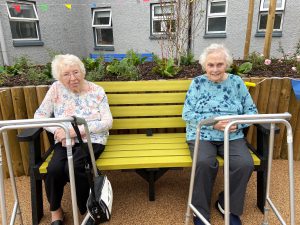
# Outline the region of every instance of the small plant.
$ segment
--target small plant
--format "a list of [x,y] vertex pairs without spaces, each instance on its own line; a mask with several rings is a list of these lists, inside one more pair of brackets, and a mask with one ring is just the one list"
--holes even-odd
[[265,69],[266,65],[264,64],[265,60],[265,59],[264,55],[257,52],[253,52],[248,56],[247,60],[252,63],[252,68],[255,69]]
[[130,51],[127,51],[126,56],[128,63],[133,65],[136,66],[137,66],[144,63],[147,57],[140,57],[142,56],[138,54],[132,50],[128,50]]
[[226,71],[233,74],[235,74],[240,75],[241,77],[241,75],[249,73],[252,69],[252,63],[250,62],[245,62],[240,65],[236,64],[232,64],[232,66]]
[[24,71],[28,70],[32,65],[32,64],[28,58],[28,56],[22,56],[22,57],[15,59],[15,64],[10,66],[4,66],[3,69],[3,73],[5,73],[12,76],[17,75],[24,73]]
[[50,84],[53,80],[54,79],[50,76],[52,75],[48,76],[50,75],[44,72],[48,70],[43,67],[44,66],[36,66],[28,69],[27,73],[27,77],[30,82],[35,85],[42,84]]
[[166,59],[161,59],[157,56],[154,56],[154,60],[156,63],[157,64],[152,70],[153,73],[157,73],[165,77],[172,77],[176,75],[180,70],[180,68],[176,66],[173,59],[172,58]]
[[111,73],[117,75],[118,78],[122,78],[132,80],[138,80],[139,76],[138,72],[138,68],[131,63],[127,58],[125,58],[120,61],[114,59],[111,63],[111,64],[106,67],[106,70]]
[[187,66],[189,65],[193,65],[191,64],[195,63],[194,55],[193,54],[189,52],[188,54],[187,52],[187,54],[180,57],[180,64],[183,65]]

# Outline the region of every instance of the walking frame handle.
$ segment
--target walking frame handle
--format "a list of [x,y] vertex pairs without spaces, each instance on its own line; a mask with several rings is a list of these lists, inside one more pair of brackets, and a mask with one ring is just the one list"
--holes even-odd
[[[267,209],[267,203],[269,204],[282,224],[285,224],[281,216],[269,197],[271,164],[273,154],[273,150],[275,123],[282,123],[286,126],[287,130],[288,155],[289,163],[289,176],[290,180],[289,184],[290,188],[290,217],[291,225],[295,224],[294,194],[294,185],[293,162],[293,139],[291,125],[287,120],[291,118],[291,114],[287,112],[286,113],[270,114],[239,115],[221,116],[214,117],[206,119],[200,121],[197,127],[197,131],[194,150],[193,159],[197,159],[198,152],[198,148],[200,141],[200,130],[203,125],[207,125],[210,126],[216,124],[218,121],[227,120],[231,121],[226,125],[224,132],[224,188],[225,198],[224,196],[225,225],[229,225],[229,212],[230,208],[229,201],[229,136],[229,130],[232,125],[239,124],[252,124],[256,123],[261,124],[271,124],[271,131],[269,149],[268,167],[267,188],[266,192],[265,213],[266,214]],[[192,201],[192,195],[194,186],[194,182],[196,166],[196,160],[193,160],[191,174],[189,192],[187,208],[186,215],[185,225],[188,225],[191,209],[206,225],[210,225],[210,224],[197,209],[193,206]],[[265,214],[264,225],[268,224],[266,216]]]
[[[15,200],[14,210],[13,211],[10,224],[13,224],[17,214],[20,216],[21,224],[23,224],[19,204],[16,185],[13,172],[12,164],[9,147],[8,138],[6,130],[9,130],[23,128],[55,127],[60,127],[65,130],[66,136],[66,143],[69,171],[71,192],[72,204],[73,215],[74,221],[74,225],[79,225],[79,221],[77,207],[76,189],[75,184],[74,168],[72,150],[71,139],[70,135],[69,130],[65,123],[68,122],[72,123],[76,120],[77,124],[84,125],[84,127],[88,144],[89,150],[93,164],[93,168],[95,171],[95,160],[93,153],[92,147],[91,140],[88,128],[87,123],[84,118],[74,117],[67,117],[63,118],[52,118],[34,119],[30,119],[12,120],[0,121],[0,134],[3,134],[4,143],[7,159],[8,168]],[[2,222],[3,225],[7,225],[6,208],[5,203],[4,184],[4,180],[2,164],[1,148],[0,150],[0,202]]]

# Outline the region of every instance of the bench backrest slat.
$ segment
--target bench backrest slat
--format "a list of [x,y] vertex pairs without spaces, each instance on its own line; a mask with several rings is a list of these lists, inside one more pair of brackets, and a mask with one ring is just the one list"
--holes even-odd
[[185,100],[186,92],[182,92],[180,93],[146,93],[126,94],[118,93],[111,94],[107,94],[109,101],[110,105],[128,105],[147,104],[164,104],[175,103],[179,103],[183,104],[184,100]]
[[181,117],[165,117],[163,118],[126,118],[114,119],[113,126],[112,130],[113,129],[139,129],[158,128],[181,128],[185,127],[185,123],[182,119]]
[[187,91],[192,80],[149,80],[151,81],[146,81],[96,82],[96,84],[102,86],[107,94],[112,113],[114,120],[113,125],[113,129],[140,129],[163,128],[185,128],[185,123],[181,117],[183,105]]
[[95,84],[97,84],[103,87],[107,93],[111,93],[115,92],[119,93],[124,92],[153,92],[180,91],[184,91],[188,90],[188,88],[191,82],[191,80],[150,80],[148,81],[131,81],[123,82],[125,81],[105,82],[95,82]]
[[153,106],[134,106],[136,107],[128,106],[112,106],[110,107],[111,111],[115,118],[118,117],[137,117],[158,116],[181,116],[183,105],[155,105]]

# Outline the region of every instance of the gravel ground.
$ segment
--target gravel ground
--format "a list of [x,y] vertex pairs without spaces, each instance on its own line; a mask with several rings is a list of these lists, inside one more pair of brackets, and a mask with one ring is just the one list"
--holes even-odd
[[[114,192],[113,212],[111,221],[104,224],[111,225],[183,225],[184,221],[187,203],[190,169],[176,170],[169,171],[161,178],[156,182],[156,201],[150,202],[148,199],[147,183],[134,172],[108,171],[107,174],[112,184]],[[271,185],[271,198],[275,205],[289,225],[289,212],[288,171],[288,162],[285,160],[274,160],[273,165]],[[244,225],[257,225],[262,223],[263,215],[256,206],[256,173],[253,173],[248,186],[244,212],[242,219]],[[27,225],[32,224],[31,219],[30,192],[29,177],[17,177],[16,181],[23,219],[23,224]],[[300,224],[300,161],[296,161],[294,167],[295,175],[296,219],[295,224]],[[66,215],[66,224],[69,225],[73,224],[70,191],[69,186],[66,186],[62,205]],[[9,218],[13,205],[13,196],[11,190],[10,181],[6,178],[5,183],[6,204]],[[213,197],[213,202],[215,201],[219,192],[223,187],[223,174],[221,169],[216,181]],[[44,198],[44,216],[40,224],[50,224],[50,215],[49,208],[45,195]],[[212,210],[212,224],[224,224],[223,219],[213,207]],[[272,211],[269,217],[269,225],[275,225],[280,224]]]

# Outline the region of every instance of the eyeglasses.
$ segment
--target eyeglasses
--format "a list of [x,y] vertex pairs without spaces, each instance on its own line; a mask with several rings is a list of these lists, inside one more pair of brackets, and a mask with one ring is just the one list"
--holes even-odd
[[77,79],[80,77],[80,71],[76,70],[75,70],[71,72],[67,72],[62,75],[63,79],[67,80],[70,79],[71,79],[72,74],[76,80]]

